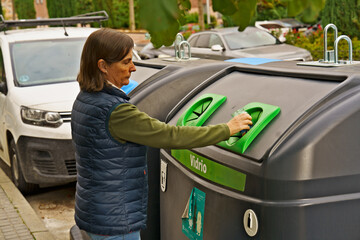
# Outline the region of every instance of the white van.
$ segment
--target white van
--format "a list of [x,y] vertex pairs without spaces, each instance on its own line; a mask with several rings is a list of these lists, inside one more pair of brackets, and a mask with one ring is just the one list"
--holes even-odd
[[[3,161],[1,166],[11,175],[14,183],[23,193],[29,193],[39,186],[46,185],[55,185],[76,181],[76,166],[73,145],[72,147],[70,125],[72,105],[79,91],[79,87],[76,79],[79,69],[81,52],[86,39],[97,28],[75,27],[49,27],[14,30],[4,30],[4,28],[14,26],[23,26],[21,22],[30,23],[38,21],[35,25],[53,24],[55,19],[45,20],[5,21],[0,22],[0,26],[3,30],[0,34],[0,71],[1,75],[0,84],[0,157]],[[57,24],[66,22],[66,18],[60,19]],[[14,25],[13,22],[19,22],[19,25]],[[87,16],[78,19],[87,19]],[[107,13],[103,19],[107,19]],[[69,18],[72,22],[75,18]]]

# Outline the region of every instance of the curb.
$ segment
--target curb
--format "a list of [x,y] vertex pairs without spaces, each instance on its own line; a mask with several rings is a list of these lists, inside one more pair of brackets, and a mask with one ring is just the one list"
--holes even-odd
[[55,238],[49,231],[41,220],[21,193],[3,171],[4,170],[0,169],[0,186],[13,207],[15,209],[23,223],[25,225],[36,240],[55,240]]

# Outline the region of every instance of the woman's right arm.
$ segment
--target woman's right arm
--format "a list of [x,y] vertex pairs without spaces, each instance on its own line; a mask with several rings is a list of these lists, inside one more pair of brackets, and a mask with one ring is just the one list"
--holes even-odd
[[192,148],[201,147],[214,144],[227,139],[233,134],[241,130],[250,128],[247,124],[252,122],[245,116],[238,116],[229,121],[227,124],[223,124],[201,127],[175,126],[169,125],[150,117],[145,113],[138,110],[137,107],[131,104],[119,104],[110,115],[109,124],[109,130],[111,135],[117,140],[121,142],[128,141],[157,148]]

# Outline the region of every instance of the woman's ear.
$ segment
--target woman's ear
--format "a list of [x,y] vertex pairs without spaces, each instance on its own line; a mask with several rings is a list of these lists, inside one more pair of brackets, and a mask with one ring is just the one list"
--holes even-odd
[[97,63],[98,67],[102,73],[108,74],[107,73],[107,65],[105,61],[106,60],[100,59],[99,59]]

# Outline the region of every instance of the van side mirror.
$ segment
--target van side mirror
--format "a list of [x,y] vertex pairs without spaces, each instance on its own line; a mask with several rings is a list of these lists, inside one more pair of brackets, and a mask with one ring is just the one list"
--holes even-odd
[[211,45],[211,50],[214,51],[223,51],[224,49],[221,45],[217,44],[216,44],[212,46]]
[[0,92],[6,95],[7,93],[7,86],[5,82],[0,82]]

